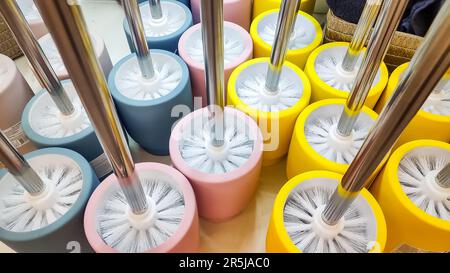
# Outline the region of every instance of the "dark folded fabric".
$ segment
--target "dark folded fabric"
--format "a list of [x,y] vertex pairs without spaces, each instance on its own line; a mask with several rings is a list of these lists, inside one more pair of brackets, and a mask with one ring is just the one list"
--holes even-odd
[[[422,36],[424,36],[443,3],[444,0],[411,0],[408,5],[398,29],[400,31]],[[357,23],[364,7],[366,0],[326,0],[330,8],[336,16],[348,22]]]

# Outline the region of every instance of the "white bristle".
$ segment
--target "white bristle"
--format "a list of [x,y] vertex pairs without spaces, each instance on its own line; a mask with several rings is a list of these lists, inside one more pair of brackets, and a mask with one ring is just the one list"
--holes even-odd
[[146,219],[137,220],[139,224],[134,224],[130,217],[131,212],[122,191],[118,188],[114,191],[106,198],[104,207],[99,210],[97,214],[97,230],[102,239],[111,247],[121,252],[134,253],[147,251],[160,245],[169,239],[177,230],[184,216],[185,206],[184,198],[181,192],[163,178],[153,178],[147,177],[141,179],[142,185],[148,201],[151,215]]
[[37,98],[29,113],[29,122],[32,129],[39,135],[49,138],[62,138],[71,136],[79,133],[90,126],[90,121],[78,96],[72,83],[64,83],[63,86],[74,106],[75,112],[69,116],[64,116],[59,110],[52,100],[47,92],[43,93],[39,98]]
[[154,78],[147,80],[143,78],[141,72],[137,59],[135,57],[127,60],[119,69],[116,75],[115,82],[118,90],[125,96],[135,100],[151,100],[160,98],[165,96],[176,89],[182,80],[183,74],[180,64],[171,56],[158,53],[152,53],[153,65],[155,73]]
[[140,11],[145,31],[146,37],[160,37],[169,35],[175,32],[181,28],[184,24],[186,20],[186,16],[185,12],[182,7],[177,4],[169,2],[161,1],[161,8],[163,12],[163,21],[153,21],[151,16],[150,9],[148,2],[147,1],[144,5],[140,5]]
[[440,90],[436,90],[436,92],[432,92],[427,99],[422,107],[422,110],[437,115],[446,116],[450,116],[450,81],[448,81]]
[[257,63],[243,70],[239,75],[236,81],[236,92],[240,99],[246,104],[252,108],[267,112],[275,112],[284,110],[292,107],[299,101],[303,93],[303,85],[298,75],[292,70],[286,66],[283,67],[277,92],[273,94],[266,90],[265,91],[266,72],[267,74],[268,63]]
[[343,105],[328,105],[317,109],[307,118],[304,129],[306,139],[311,147],[318,153],[324,157],[332,161],[343,164],[350,164],[353,160],[360,148],[374,123],[374,122],[366,113],[361,113],[354,127],[350,137],[344,138],[338,136],[336,130],[339,120],[341,114],[343,109]]
[[27,20],[42,20],[41,16],[37,8],[33,2],[33,0],[16,0],[17,3],[22,12],[26,19]]
[[[8,175],[9,179],[13,180],[13,183],[9,183],[1,194],[0,205],[0,226],[4,229],[15,232],[26,232],[40,229],[47,226],[56,221],[65,214],[74,204],[77,201],[83,185],[83,179],[80,169],[75,168],[71,165],[66,165],[62,163],[48,163],[47,161],[46,165],[35,169],[38,174],[41,178],[46,186],[45,196],[50,196],[44,207],[36,201],[33,201],[18,182],[12,176]],[[5,180],[0,182],[7,183]]]
[[[293,50],[300,49],[308,46],[314,41],[316,34],[315,26],[306,16],[302,15],[297,15],[296,21],[291,35],[288,44],[288,49]],[[258,34],[264,41],[270,45],[273,45],[274,41],[277,23],[278,17],[278,12],[274,13],[271,13],[266,16],[259,22],[258,29]]]
[[374,238],[374,230],[375,222],[369,206],[363,198],[358,198],[357,202],[353,203],[339,223],[335,226],[329,226],[325,224],[321,227],[327,231],[316,229],[315,226],[321,219],[322,212],[335,188],[337,181],[333,181],[330,186],[330,180],[324,179],[314,179],[300,184],[291,192],[286,201],[283,214],[285,227],[288,234],[292,241],[302,252],[311,253],[355,253],[368,252],[370,249],[370,243]]
[[[242,39],[237,32],[229,27],[225,24],[224,27],[224,64],[226,65],[232,62],[240,57],[245,50]],[[196,33],[193,34],[186,44],[186,50],[190,57],[198,63],[203,64],[204,62],[203,48],[203,44],[201,36],[201,31],[199,28]]]
[[450,189],[446,189],[439,187],[435,180],[437,173],[450,163],[450,152],[442,150],[436,149],[418,148],[407,154],[401,160],[398,169],[398,178],[404,192],[413,203],[422,210],[432,216],[445,220],[450,221]]
[[[359,58],[356,64],[355,69],[351,72],[344,72],[341,67],[347,48],[342,46],[335,46],[330,48],[323,50],[316,58],[314,67],[316,72],[320,79],[330,86],[341,91],[350,92],[353,87],[356,76],[362,61],[362,56],[365,54],[360,54]],[[372,85],[372,87],[376,85],[379,82],[381,75],[379,70],[375,79]]]

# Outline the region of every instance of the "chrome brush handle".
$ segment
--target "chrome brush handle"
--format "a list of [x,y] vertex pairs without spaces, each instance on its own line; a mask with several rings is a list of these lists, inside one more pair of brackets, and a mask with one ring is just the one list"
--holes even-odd
[[44,190],[45,186],[41,179],[25,160],[24,158],[0,130],[0,161],[5,165],[8,170],[28,193],[33,196],[38,195]]
[[96,57],[79,4],[74,0],[60,1],[34,0],[59,50],[80,98],[93,125],[102,146],[111,164],[115,174],[133,213],[141,214],[147,211],[147,201],[139,178],[135,170],[130,151],[126,143],[124,134],[111,96],[109,92],[105,77]]
[[449,163],[441,170],[440,170],[436,177],[436,182],[442,187],[448,189],[446,188],[450,188],[450,163]]
[[0,12],[9,27],[20,47],[29,61],[34,72],[42,87],[43,87],[47,90],[56,106],[63,115],[71,115],[74,111],[74,107],[52,67],[39,44],[35,38],[24,16],[18,6],[15,0],[2,0],[0,3]]
[[160,5],[160,0],[148,0],[150,8],[151,17],[156,20],[161,19],[163,15],[162,12],[161,3]]
[[224,109],[226,102],[224,88],[224,42],[223,19],[223,0],[201,0],[201,24],[205,69],[207,97],[207,103],[215,125],[211,129],[212,145],[219,147],[224,144],[224,132],[225,128],[224,113]]
[[278,86],[283,65],[287,51],[290,37],[292,33],[300,6],[302,0],[283,0],[280,8],[274,40],[274,42],[271,53],[269,66],[267,71],[265,85],[266,90],[274,93],[278,92]]
[[142,19],[140,13],[139,6],[137,0],[122,0],[123,5],[127,21],[130,29],[130,33],[136,53],[139,65],[143,78],[148,79],[153,78],[155,74],[152,59],[149,50],[144,29]]
[[366,99],[376,76],[381,63],[398,26],[409,1],[401,1],[397,5],[389,4],[389,1],[385,1],[382,9],[376,24],[366,53],[364,56],[362,64],[356,76],[355,82],[346,102],[345,108],[340,118],[337,128],[338,134],[345,137],[350,136]]
[[350,72],[354,70],[359,56],[363,49],[366,41],[369,36],[372,27],[377,17],[379,11],[382,4],[383,0],[367,0],[360,18],[348,49],[342,63],[342,69],[348,72]]
[[[450,65],[450,22],[450,1],[445,1],[427,34],[421,46],[417,51],[398,86],[395,92],[381,113],[374,127],[369,134],[360,150],[342,179],[340,186],[332,195],[322,215],[323,220],[329,224],[335,224],[344,214],[359,192],[368,182],[370,176],[388,153],[404,129],[424,103]],[[397,6],[399,8],[408,2],[403,0],[388,0],[385,4]]]

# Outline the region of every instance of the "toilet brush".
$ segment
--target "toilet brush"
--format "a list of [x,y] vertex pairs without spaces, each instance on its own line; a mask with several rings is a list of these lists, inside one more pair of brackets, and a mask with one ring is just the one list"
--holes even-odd
[[[240,26],[249,32],[249,30],[251,19],[252,4],[252,0],[224,0],[224,6],[223,8],[224,12],[223,19],[226,21],[231,22]],[[201,0],[190,0],[191,8],[193,16],[194,24],[200,23],[200,10]]]
[[[117,113],[107,87],[106,80],[94,55],[91,41],[87,37],[86,25],[79,5],[62,1],[35,0],[66,64],[80,98],[96,131],[97,135],[114,170],[114,174],[108,177],[95,191],[90,199],[85,212],[84,228],[88,241],[96,252],[191,252],[197,250],[199,238],[198,218],[194,193],[188,181],[181,173],[170,167],[159,163],[140,163],[135,166],[125,140],[125,136],[119,122]],[[137,4],[130,1],[124,1],[125,10],[132,9],[137,16]]]
[[[321,100],[331,98],[347,98],[353,86],[364,55],[364,46],[365,42],[369,36],[370,31],[379,11],[382,0],[367,0],[353,37],[351,43],[337,42],[325,44],[315,49],[309,56],[306,65],[305,71],[311,82],[312,89],[311,102],[315,102]],[[388,71],[386,66],[383,61],[379,67],[376,77],[373,82],[365,104],[372,109],[375,105],[383,91],[388,81]]]
[[[173,53],[177,53],[179,39],[184,32],[193,24],[191,12],[186,5],[174,0],[148,0],[140,4],[139,7],[145,33],[145,39],[147,40],[148,46],[157,49],[167,50]],[[131,51],[136,52],[128,20],[124,19],[124,29]],[[126,0],[129,1],[136,1],[134,0]]]
[[146,40],[136,0],[122,1],[126,8],[126,16],[131,29],[131,36],[137,52],[123,58],[114,67],[108,79],[108,84],[120,117],[129,135],[143,148],[152,154],[169,155],[169,139],[173,124],[177,121],[178,117],[171,113],[178,106],[188,107],[189,111],[193,109],[193,101],[188,69],[180,57],[167,51],[159,50],[149,51]]
[[[268,11],[268,10],[277,9],[279,8],[282,1],[283,0],[253,0],[253,20],[262,13]],[[300,10],[312,15],[314,11],[316,0],[303,0],[300,7]]]
[[[364,106],[364,102],[369,98],[371,86],[378,74],[378,68],[384,57],[390,42],[401,19],[403,9],[394,9],[397,7],[388,3],[383,8],[375,26],[367,51],[362,59],[360,67],[350,93],[346,101],[339,99],[331,99],[319,101],[308,106],[299,116],[296,123],[288,154],[287,165],[287,177],[291,178],[300,173],[315,170],[327,170],[343,174],[347,169],[367,136],[377,117],[376,113]],[[384,161],[371,176],[374,178],[383,165]],[[298,164],[299,160],[303,160],[305,164]]]
[[[288,47],[288,51],[286,55],[286,60],[293,63],[303,70],[304,68],[309,54],[322,43],[323,33],[320,25],[315,18],[308,14],[301,11],[299,11],[295,20],[293,30],[289,37]],[[267,11],[257,16],[251,25],[250,32],[253,42],[255,58],[262,57],[269,57],[275,40],[275,36],[278,17],[280,13],[279,9]]]
[[[448,143],[430,140],[417,140],[402,145],[392,155],[383,171],[374,183],[371,190],[385,212],[388,228],[388,238],[386,250],[390,251],[403,249],[440,252],[445,251],[450,251],[450,202],[449,177],[450,147]],[[450,2],[445,2],[430,28],[421,46],[415,54],[391,98],[384,108],[380,116],[388,112],[392,112],[399,117],[408,112],[408,119],[403,121],[399,129],[403,129],[425,103],[450,65],[450,38],[448,34],[450,30]],[[421,90],[421,94],[415,94],[411,90]],[[389,124],[394,128],[399,123],[393,122]],[[449,128],[439,128],[444,131]],[[400,101],[404,97],[408,98]]]
[[22,127],[27,137],[39,148],[54,147],[61,147],[76,151],[90,161],[99,179],[111,173],[111,168],[98,141],[93,129],[70,80],[60,82],[27,24],[25,18],[14,0],[5,0],[0,2],[0,12],[10,28],[22,50],[26,56],[43,89],[36,94],[27,104],[23,111],[22,118]]
[[33,33],[37,39],[41,38],[43,36],[48,33],[48,31],[41,17],[39,12],[36,7],[33,1],[34,0],[16,0],[17,3],[22,12],[26,19]]
[[[0,54],[0,108],[2,113],[0,116],[0,129],[13,144],[21,153],[25,153],[35,149],[34,145],[27,137],[23,131],[21,121],[21,116],[24,108],[34,94],[30,87],[17,68],[14,61],[4,55]],[[2,164],[0,160],[0,168]]]
[[[274,251],[337,252],[361,252],[369,249],[383,251],[386,239],[385,226],[381,216],[376,221],[379,210],[378,205],[364,207],[359,205],[361,199],[367,192],[363,189],[370,181],[370,177],[389,152],[401,133],[423,104],[450,64],[450,42],[448,34],[450,25],[448,4],[437,16],[422,45],[414,57],[411,65],[395,93],[382,112],[347,171],[342,178],[340,184],[334,192],[323,193],[328,183],[323,179],[318,181],[309,173],[300,174],[286,184],[277,197],[270,222],[266,246],[268,251]],[[428,229],[424,229],[425,225],[424,214],[417,216],[415,221],[410,221],[412,213],[405,209],[405,203],[394,197],[391,186],[384,185],[379,193],[374,192],[386,216],[389,240],[396,240],[397,235],[422,242],[432,237],[429,246],[439,240],[448,248],[449,223],[438,219],[434,222],[429,222]],[[383,5],[387,4],[398,10],[404,9],[409,1],[393,0],[386,0]],[[405,190],[411,194],[417,181],[399,172],[402,179],[407,178],[410,187]],[[413,168],[421,168],[422,175],[426,169],[421,166],[429,163],[422,161],[415,162]],[[397,175],[397,167],[391,173],[378,176],[392,179]],[[435,149],[429,148],[427,152],[437,155]],[[414,200],[422,204],[426,196]],[[391,243],[387,242],[385,250],[390,251]],[[420,179],[419,172],[409,172]],[[432,163],[427,167],[439,165]],[[391,229],[400,231],[390,233]],[[390,223],[390,217],[395,219]],[[415,207],[413,203],[408,207]],[[430,158],[431,162],[436,162]]]
[[[201,28],[201,24],[196,24],[185,32],[180,39],[179,46],[179,54],[189,67],[190,77],[192,85],[193,97],[201,97],[201,103],[204,108],[207,104],[207,95],[205,79],[205,58],[203,52],[203,46]],[[253,45],[250,35],[242,27],[230,22],[224,22],[224,38],[220,40],[224,42],[224,75],[225,86],[227,86],[228,80],[232,72],[242,63],[252,58],[253,50]]]
[[281,160],[288,150],[295,122],[299,114],[309,103],[311,91],[309,81],[303,71],[291,63],[284,60],[288,49],[288,45],[297,15],[300,0],[283,0],[276,28],[275,42],[270,58],[260,58],[245,62],[232,72],[228,85],[228,100],[230,104],[246,113],[256,120],[263,133],[265,144],[263,158],[263,165],[271,165]]
[[235,216],[246,208],[253,196],[258,185],[261,168],[263,143],[261,133],[257,125],[252,118],[237,110],[225,106],[226,102],[224,91],[224,58],[222,9],[223,5],[222,0],[202,0],[201,4],[203,44],[205,59],[208,107],[200,109],[184,117],[175,127],[170,138],[170,156],[174,167],[181,171],[189,180],[194,188],[199,208],[199,215],[211,221],[222,222]]
[[[176,0],[181,3],[182,3],[188,7],[189,9],[190,7],[190,0]],[[142,3],[146,1],[150,1],[148,0],[139,0],[139,3]]]
[[7,168],[0,170],[0,241],[4,243],[17,252],[69,252],[71,243],[77,244],[81,252],[92,252],[83,232],[83,221],[84,209],[92,192],[99,182],[88,162],[80,155],[75,152],[61,148],[50,148],[34,151],[26,155],[27,161],[13,146],[0,131],[0,159]]
[[[433,91],[428,98],[425,103],[403,132],[395,146],[397,147],[412,140],[423,139],[432,139],[446,142],[450,142],[450,70],[447,70],[447,72]],[[405,63],[397,68],[391,75],[386,89],[383,93],[375,108],[375,111],[380,112],[394,92],[402,76],[410,63]]]

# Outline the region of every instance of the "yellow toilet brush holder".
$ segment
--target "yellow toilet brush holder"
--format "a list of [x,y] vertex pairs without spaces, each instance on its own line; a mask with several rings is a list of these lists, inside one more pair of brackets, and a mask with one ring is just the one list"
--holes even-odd
[[[435,89],[436,92],[432,92],[422,108],[411,121],[403,132],[398,141],[396,147],[413,140],[422,139],[432,139],[446,142],[450,142],[450,70],[448,70],[445,76],[441,79],[441,83]],[[376,106],[375,111],[380,113],[394,92],[403,74],[408,67],[409,63],[405,63],[397,68],[391,75],[387,86]]]
[[[321,26],[314,17],[304,12],[298,12],[294,30],[289,38],[288,47],[288,51],[286,56],[286,60],[298,66],[299,68],[304,69],[308,57],[312,51],[322,43],[323,33]],[[250,34],[253,40],[254,54],[253,52],[255,58],[262,57],[270,57],[272,46],[274,42],[275,32],[279,11],[279,9],[275,9],[266,11],[257,16],[253,21],[250,28]]]
[[406,143],[398,148],[392,155],[384,168],[370,189],[382,208],[386,218],[388,230],[388,235],[386,251],[413,252],[431,251],[438,252],[450,251],[450,193],[450,188],[440,187],[436,180],[437,174],[446,164],[450,164],[450,144],[433,140],[426,140],[422,139]]
[[[253,0],[253,19],[254,19],[259,15],[264,12],[268,10],[275,9],[279,9],[281,4],[282,0]],[[300,6],[300,10],[301,10],[309,14],[313,14],[314,12],[315,4],[316,0],[303,0]]]
[[[273,253],[326,252],[383,252],[386,240],[386,225],[382,211],[375,199],[366,189],[362,190],[338,225],[331,227],[322,222],[321,213],[325,204],[333,191],[342,179],[342,174],[325,171],[312,171],[296,176],[287,182],[277,194],[270,219],[266,242],[266,251]],[[364,221],[363,228],[366,233],[362,236],[357,232],[352,231],[352,221]],[[350,219],[351,213],[358,213],[357,217]],[[308,240],[308,234],[310,238],[314,235],[314,239]],[[357,246],[353,248],[349,246]]]

